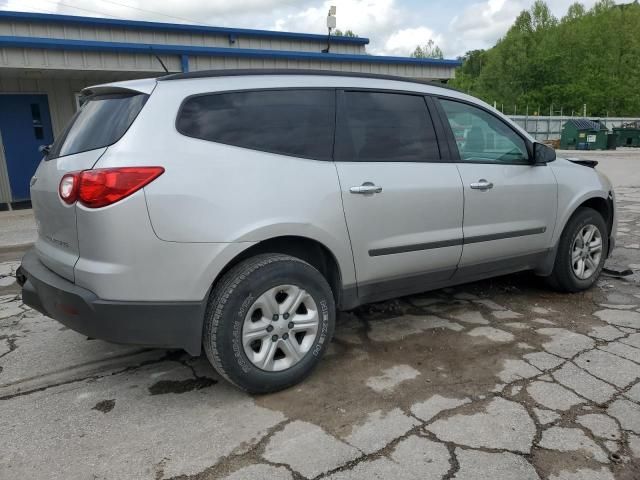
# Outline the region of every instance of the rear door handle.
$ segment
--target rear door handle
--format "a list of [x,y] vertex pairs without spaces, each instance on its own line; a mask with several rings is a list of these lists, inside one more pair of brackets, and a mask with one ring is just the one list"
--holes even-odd
[[354,194],[374,194],[382,192],[382,186],[377,186],[371,182],[366,182],[359,186],[354,186],[350,188],[350,192]]
[[488,181],[484,179],[481,179],[477,182],[469,184],[471,188],[474,189],[482,190],[483,191],[488,190],[493,188],[493,183]]

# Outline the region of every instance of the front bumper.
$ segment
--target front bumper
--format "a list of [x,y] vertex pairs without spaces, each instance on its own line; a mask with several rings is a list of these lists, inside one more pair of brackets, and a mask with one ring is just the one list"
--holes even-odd
[[55,273],[42,264],[34,250],[30,250],[23,258],[17,273],[18,282],[22,287],[22,298],[24,303],[34,309],[58,321],[69,328],[90,337],[117,343],[166,348],[181,348],[193,355],[200,355],[202,330],[206,303],[206,299],[200,302],[139,302],[102,300],[92,292],[78,286]]

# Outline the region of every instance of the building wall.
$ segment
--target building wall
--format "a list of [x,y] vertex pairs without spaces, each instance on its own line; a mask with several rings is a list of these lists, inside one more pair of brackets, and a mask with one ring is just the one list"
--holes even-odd
[[[106,52],[88,52],[49,50],[33,48],[0,48],[0,67],[25,69],[52,70],[83,70],[133,72],[163,72],[162,68],[157,59],[154,55],[148,55]],[[159,55],[171,73],[182,71],[180,55]]]
[[9,179],[4,151],[4,147],[2,141],[2,136],[0,131],[0,203],[11,203],[11,195]]
[[260,59],[239,58],[235,57],[191,56],[189,60],[190,71],[204,70],[243,69],[273,69],[271,68],[324,70],[335,71],[393,75],[415,79],[443,79],[454,78],[454,68],[432,65],[387,63],[328,61],[273,59],[268,58]]

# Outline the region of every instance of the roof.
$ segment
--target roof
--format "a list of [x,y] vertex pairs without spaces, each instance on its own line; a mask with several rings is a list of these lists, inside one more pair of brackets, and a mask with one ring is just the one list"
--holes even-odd
[[458,60],[367,55],[325,53],[317,52],[235,48],[221,47],[208,47],[185,45],[152,44],[87,40],[62,39],[39,37],[15,36],[0,36],[0,48],[36,48],[52,50],[91,51],[149,54],[190,55],[229,57],[264,58],[276,59],[328,61],[366,63],[382,63],[450,67],[454,68],[460,66],[462,62]]
[[569,123],[579,130],[594,130],[598,131],[603,130],[607,130],[606,126],[605,126],[598,122],[585,119],[570,119],[565,123],[565,127]]
[[[290,40],[305,40],[326,42],[327,35],[251,29],[220,27],[202,25],[169,23],[90,17],[70,15],[50,14],[0,10],[0,20],[27,21],[41,23],[63,23],[83,26],[102,27],[110,27],[181,32],[186,33],[214,34],[274,38]],[[364,37],[332,36],[332,42],[352,44],[365,45],[369,43],[369,39]]]

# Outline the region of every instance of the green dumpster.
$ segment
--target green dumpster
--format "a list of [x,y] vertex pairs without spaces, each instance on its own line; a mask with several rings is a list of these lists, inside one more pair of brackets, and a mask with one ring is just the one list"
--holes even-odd
[[608,146],[608,129],[599,122],[585,119],[569,119],[563,126],[561,135],[560,144],[560,149],[576,149],[599,150],[606,150]]
[[640,147],[640,125],[636,126],[629,126],[617,127],[613,128],[613,132],[617,135],[617,139],[616,144],[620,147]]

